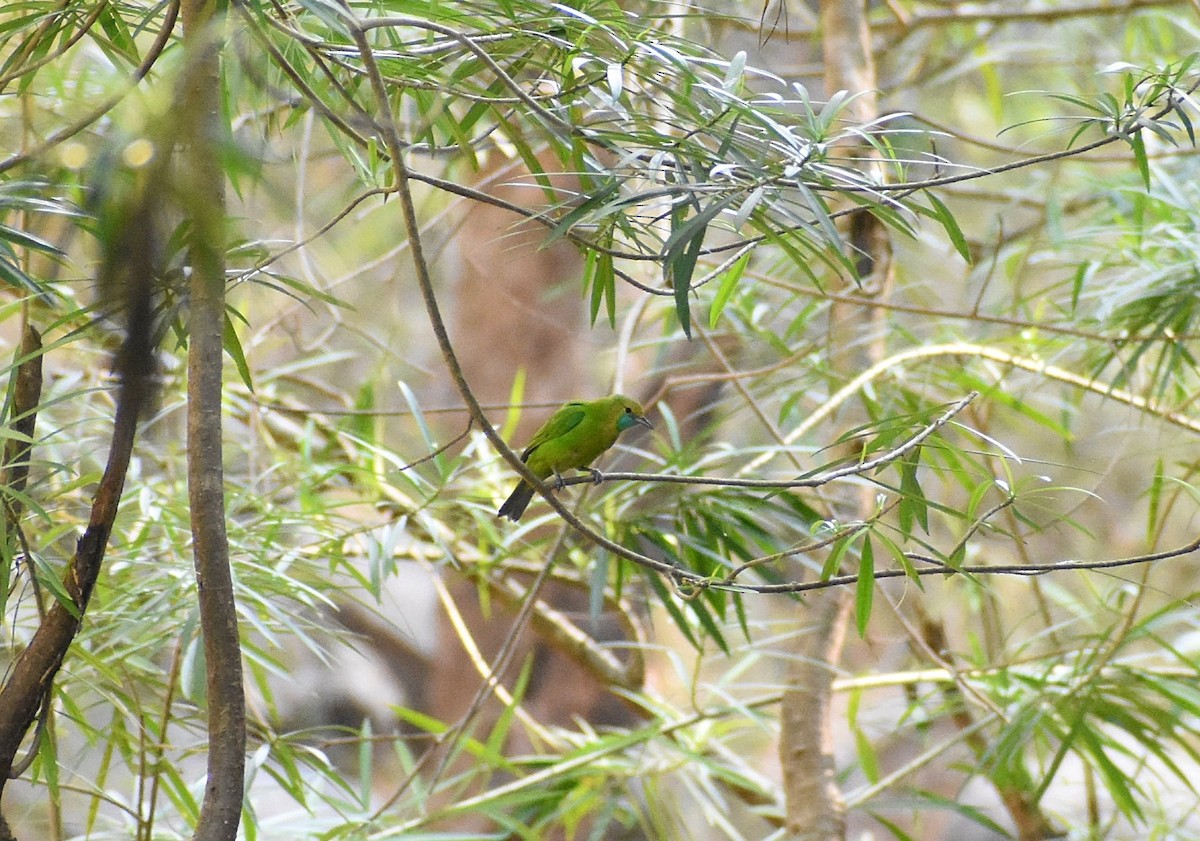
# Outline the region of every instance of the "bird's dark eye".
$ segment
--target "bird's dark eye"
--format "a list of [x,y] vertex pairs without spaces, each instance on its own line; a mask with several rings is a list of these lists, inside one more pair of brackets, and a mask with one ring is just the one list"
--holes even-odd
[[630,407],[625,407],[625,413],[631,413],[632,411]]

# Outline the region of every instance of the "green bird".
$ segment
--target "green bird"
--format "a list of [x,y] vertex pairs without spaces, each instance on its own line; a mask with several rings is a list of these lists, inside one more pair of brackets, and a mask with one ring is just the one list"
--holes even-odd
[[[557,410],[539,430],[521,455],[522,460],[536,476],[543,480],[553,475],[561,482],[561,473],[569,469],[588,470],[598,482],[600,473],[587,466],[614,444],[621,432],[635,425],[652,428],[652,424],[644,417],[642,406],[636,401],[620,394],[588,402],[569,402]],[[506,517],[515,522],[519,520],[535,493],[533,486],[522,480],[498,511],[498,517]]]

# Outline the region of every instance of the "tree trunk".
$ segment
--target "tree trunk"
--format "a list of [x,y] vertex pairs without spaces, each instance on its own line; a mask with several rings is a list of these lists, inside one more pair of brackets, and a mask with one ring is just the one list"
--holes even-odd
[[[786,811],[786,825],[793,838],[815,841],[839,841],[845,837],[845,809],[836,781],[833,728],[832,685],[843,645],[850,612],[850,591],[843,587],[814,592],[806,598],[807,611],[812,618],[810,630],[795,637],[781,709],[781,735],[780,750]],[[875,70],[870,48],[865,0],[822,0],[821,6],[826,96],[843,89],[861,95],[851,104],[851,116],[861,123],[876,117]],[[878,329],[871,308],[835,302],[830,312],[828,349],[833,374],[843,381],[869,365],[871,355],[880,354],[883,331]],[[853,215],[844,237],[856,251],[859,276],[851,291],[876,295],[885,289],[890,272],[890,251],[884,229],[875,217],[862,213]],[[869,493],[863,498],[842,500],[842,519],[867,518],[873,504]],[[845,416],[844,424],[858,423],[855,417]]]

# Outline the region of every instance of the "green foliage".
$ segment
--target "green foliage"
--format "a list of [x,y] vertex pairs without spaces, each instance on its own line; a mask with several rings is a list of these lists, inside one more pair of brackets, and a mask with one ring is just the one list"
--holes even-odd
[[[1194,27],[1172,15],[1116,9],[991,31],[917,16],[890,41],[882,78],[909,81],[879,93],[882,118],[860,120],[861,92],[815,100],[804,80],[761,69],[731,45],[759,3],[680,20],[658,4],[303,0],[291,6],[233,4],[224,64],[222,161],[235,193],[226,237],[232,299],[225,322],[228,529],[253,717],[244,822],[246,838],[450,837],[481,825],[497,837],[765,838],[781,831],[786,796],[770,772],[814,588],[843,588],[853,627],[847,673],[833,688],[851,695],[840,731],[856,758],[839,770],[849,808],[898,838],[915,838],[935,810],[1004,833],[1020,808],[1081,838],[1160,837],[1179,828],[1168,794],[1195,806],[1200,710],[1191,564],[1197,499],[1198,251]],[[10,338],[26,320],[43,328],[48,376],[33,437],[12,431],[17,358],[9,364],[0,443],[30,443],[33,479],[25,488],[4,473],[0,584],[6,663],[25,646],[50,605],[74,607],[62,582],[108,449],[120,300],[97,256],[133,246],[161,251],[155,326],[162,343],[157,404],[144,423],[107,561],[27,773],[27,799],[79,837],[188,837],[203,803],[206,698],[182,442],[190,257],[173,179],[163,176],[180,55],[164,4],[30,2],[0,11],[0,106],[7,158],[0,160],[0,329]],[[515,529],[497,526],[494,505],[513,477],[487,438],[450,411],[410,277],[394,271],[400,221],[386,122],[405,145],[422,220],[440,220],[451,195],[496,203],[466,178],[504,156],[527,167],[528,202],[509,208],[585,254],[580,292],[597,340],[663,385],[657,434],[621,446],[616,467],[655,474],[561,492],[607,549],[540,509]],[[537,657],[517,658],[505,691],[472,726],[383,692],[345,714],[329,671],[304,686],[334,710],[294,705],[296,663],[327,669],[369,657],[368,633],[336,619],[364,615],[389,627],[424,621],[385,612],[412,572],[468,581],[486,618],[524,606],[633,711],[620,727],[537,719]],[[872,277],[849,229],[865,215],[881,224],[895,251],[889,278]],[[585,593],[585,618],[539,610],[527,588],[549,567],[553,582]],[[159,239],[137,229],[138,195],[163,192]],[[504,439],[522,419],[525,382],[515,371]],[[629,635],[621,644],[601,645],[592,630],[615,615]],[[1031,31],[1054,46],[1041,63],[1025,61]],[[973,780],[987,783],[985,804],[957,796]],[[681,398],[692,387],[713,389],[699,409]],[[894,739],[920,755],[911,763],[890,750]]]

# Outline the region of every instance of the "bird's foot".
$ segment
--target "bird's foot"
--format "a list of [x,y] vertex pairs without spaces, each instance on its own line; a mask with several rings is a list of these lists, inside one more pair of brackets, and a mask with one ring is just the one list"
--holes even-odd
[[589,473],[593,485],[600,485],[604,480],[604,475],[600,470],[588,467],[581,469]]
[[553,474],[554,478],[551,484],[551,488],[556,491],[561,491],[566,487],[566,483],[562,475],[555,470]]

